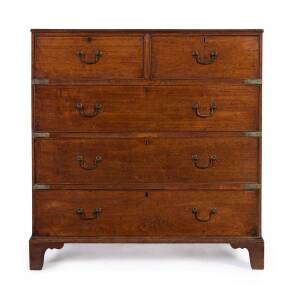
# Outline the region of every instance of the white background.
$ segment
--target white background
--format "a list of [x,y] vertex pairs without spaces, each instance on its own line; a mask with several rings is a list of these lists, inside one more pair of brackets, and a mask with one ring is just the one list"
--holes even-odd
[[[32,299],[97,299],[198,299],[244,299],[253,297],[285,299],[290,298],[290,219],[291,215],[290,180],[291,151],[290,146],[291,99],[290,95],[291,79],[291,33],[290,8],[287,1],[264,1],[246,0],[242,1],[210,0],[204,1],[166,0],[145,1],[113,0],[91,1],[83,0],[55,1],[9,0],[0,2],[0,34],[0,120],[1,140],[0,171],[1,198],[0,213],[0,273],[1,299],[7,299],[28,297]],[[138,245],[67,245],[61,250],[47,250],[43,271],[28,271],[28,242],[31,232],[31,183],[30,96],[30,28],[203,28],[264,28],[263,111],[263,231],[266,249],[264,271],[251,271],[246,250],[233,250],[227,245]]]

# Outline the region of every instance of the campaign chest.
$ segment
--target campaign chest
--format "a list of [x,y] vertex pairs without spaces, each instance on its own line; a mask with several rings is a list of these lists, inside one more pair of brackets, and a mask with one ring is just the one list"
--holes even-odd
[[30,243],[30,269],[42,269],[46,248],[60,248],[66,243],[228,243],[234,248],[248,248],[252,269],[262,269],[264,264],[264,244],[261,232],[261,130],[262,68],[262,30],[32,30],[32,136],[33,158],[33,225]]

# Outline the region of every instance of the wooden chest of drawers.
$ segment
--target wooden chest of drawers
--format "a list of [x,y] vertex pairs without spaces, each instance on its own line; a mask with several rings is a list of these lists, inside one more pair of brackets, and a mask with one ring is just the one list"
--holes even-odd
[[261,126],[262,30],[32,30],[32,99],[33,177],[33,232],[30,241],[30,269],[42,269],[46,248],[60,248],[66,243],[134,242],[139,243],[228,243],[234,248],[248,248],[252,269],[262,269],[264,265],[264,244],[261,233]]

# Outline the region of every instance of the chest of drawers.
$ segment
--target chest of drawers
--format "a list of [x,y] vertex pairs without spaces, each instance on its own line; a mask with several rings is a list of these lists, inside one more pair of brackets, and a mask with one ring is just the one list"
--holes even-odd
[[61,248],[66,243],[228,243],[234,248],[248,248],[252,269],[262,269],[264,264],[264,244],[261,233],[261,126],[262,30],[32,30],[32,134],[33,156],[33,225],[30,243],[30,269],[42,269],[45,251],[49,248]]

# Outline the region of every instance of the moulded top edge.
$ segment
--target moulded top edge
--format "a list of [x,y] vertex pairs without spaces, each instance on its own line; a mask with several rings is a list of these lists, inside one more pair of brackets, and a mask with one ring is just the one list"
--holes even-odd
[[248,34],[255,33],[261,33],[265,30],[261,29],[31,29],[31,32],[40,33],[82,33],[91,32],[103,33],[101,32],[110,33],[140,33],[138,32],[147,33],[184,33],[209,33],[207,32],[214,33],[250,33]]

